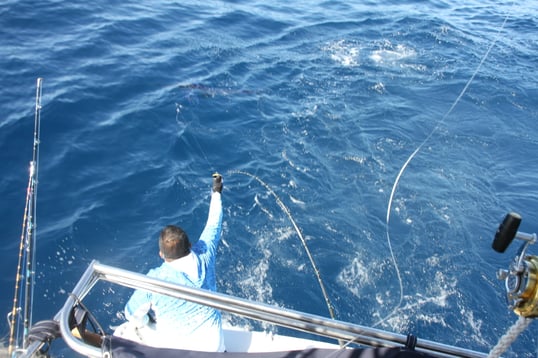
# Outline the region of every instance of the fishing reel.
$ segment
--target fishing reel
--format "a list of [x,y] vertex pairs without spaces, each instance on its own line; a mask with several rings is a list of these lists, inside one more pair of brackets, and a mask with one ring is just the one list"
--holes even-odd
[[496,232],[492,247],[496,252],[503,253],[513,240],[515,238],[524,241],[516,256],[509,266],[508,270],[501,269],[497,273],[497,278],[505,281],[505,286],[507,295],[508,307],[514,311],[517,315],[527,318],[533,318],[538,317],[538,256],[530,255],[526,255],[526,251],[529,246],[537,241],[537,234],[529,234],[517,231],[521,221],[521,216],[516,213],[508,213]]

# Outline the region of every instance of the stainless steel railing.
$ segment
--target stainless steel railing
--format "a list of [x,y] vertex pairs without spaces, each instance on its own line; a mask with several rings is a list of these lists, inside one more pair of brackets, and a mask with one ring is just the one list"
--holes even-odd
[[[64,341],[74,350],[89,357],[102,357],[101,349],[86,344],[72,335],[69,325],[69,319],[70,313],[76,303],[75,297],[82,300],[96,283],[101,280],[136,289],[143,289],[213,307],[225,312],[282,326],[346,342],[352,342],[366,346],[383,347],[404,346],[407,341],[408,337],[403,335],[314,315],[255,302],[224,294],[180,285],[149,277],[145,275],[109,266],[93,261],[87,269],[55,318],[60,323],[60,327]],[[441,357],[467,357],[476,358],[487,357],[488,354],[426,340],[418,339],[414,350]],[[33,349],[32,345],[28,350]]]

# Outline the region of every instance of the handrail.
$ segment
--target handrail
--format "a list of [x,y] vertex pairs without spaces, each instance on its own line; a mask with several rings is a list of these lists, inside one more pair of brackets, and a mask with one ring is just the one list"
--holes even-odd
[[[277,307],[224,294],[185,286],[168,282],[137,273],[102,264],[93,260],[75,287],[57,316],[64,341],[74,350],[88,357],[101,357],[102,353],[101,349],[86,344],[73,336],[69,326],[69,318],[71,311],[77,300],[82,300],[93,286],[100,280],[109,282],[136,289],[143,289],[213,307],[219,310],[297,330],[335,339],[376,347],[392,347],[396,345],[404,346],[407,340],[407,336],[359,325],[331,319],[298,311]],[[480,358],[487,357],[487,354],[427,340],[418,339],[414,350],[441,357],[461,357]]]

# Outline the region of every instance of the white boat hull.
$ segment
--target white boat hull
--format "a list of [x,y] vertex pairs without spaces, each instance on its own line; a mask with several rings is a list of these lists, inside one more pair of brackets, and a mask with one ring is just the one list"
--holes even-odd
[[[339,349],[339,345],[313,340],[280,335],[259,331],[251,331],[235,327],[227,327],[223,329],[224,342],[227,352],[246,352],[251,353],[258,352],[272,352],[309,349],[314,348]],[[192,342],[183,345],[179,343],[177,337],[171,339],[170,335],[159,332],[150,324],[138,327],[128,322],[119,326],[113,335],[152,347],[160,348],[193,349]]]

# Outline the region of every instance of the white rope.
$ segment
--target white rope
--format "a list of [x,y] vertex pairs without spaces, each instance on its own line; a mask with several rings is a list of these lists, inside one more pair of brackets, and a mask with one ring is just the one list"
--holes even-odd
[[508,330],[504,336],[502,336],[497,344],[489,353],[488,358],[497,358],[508,349],[513,342],[517,339],[518,335],[524,331],[532,321],[532,319],[523,317],[520,316],[517,322]]

